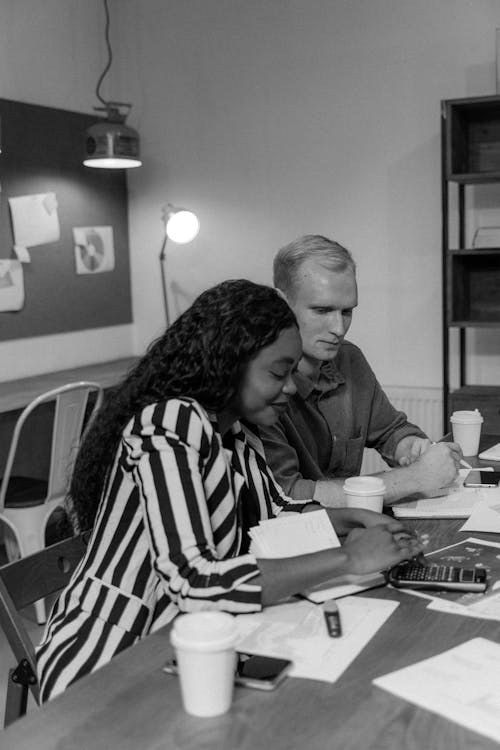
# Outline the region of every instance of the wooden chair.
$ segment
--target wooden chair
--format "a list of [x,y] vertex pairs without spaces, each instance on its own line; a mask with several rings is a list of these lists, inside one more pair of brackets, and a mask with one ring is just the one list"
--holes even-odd
[[[47,524],[56,509],[63,509],[73,463],[81,438],[90,393],[95,393],[95,400],[87,425],[102,402],[103,390],[97,382],[81,381],[68,384],[44,393],[32,401],[22,412],[16,422],[3,476],[0,481],[0,519],[10,530],[15,540],[14,546],[7,536],[5,540],[8,559],[12,561],[17,556],[25,556],[44,548]],[[40,407],[44,408],[48,402],[54,402],[53,421],[49,474],[45,479],[21,476],[15,471],[15,459],[21,435],[31,427],[30,419]],[[42,599],[36,606],[37,619],[40,624],[45,621],[44,603]]]
[[4,726],[8,725],[26,713],[29,690],[39,705],[39,690],[36,667],[35,648],[19,611],[43,597],[54,594],[65,587],[86,550],[90,533],[87,531],[77,536],[64,540],[26,557],[0,567],[0,623],[17,663],[16,667],[9,669],[6,698]]

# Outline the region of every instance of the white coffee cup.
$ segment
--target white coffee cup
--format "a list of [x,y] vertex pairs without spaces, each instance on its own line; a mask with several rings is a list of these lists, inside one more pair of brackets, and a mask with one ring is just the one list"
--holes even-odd
[[182,699],[185,710],[190,714],[202,717],[216,716],[228,712],[232,701],[236,661],[235,645],[237,637],[237,628],[235,619],[232,615],[222,612],[198,612],[178,616],[174,622],[171,633],[171,642],[175,649],[178,666]]
[[454,411],[450,418],[452,428],[453,440],[459,444],[462,449],[464,456],[475,456],[478,454],[481,431],[481,427],[483,422],[483,417],[477,409],[475,410],[468,410]]
[[343,489],[346,499],[346,506],[352,508],[362,508],[371,510],[377,512],[382,512],[385,492],[386,488],[382,479],[378,477],[368,476],[358,476],[345,479]]

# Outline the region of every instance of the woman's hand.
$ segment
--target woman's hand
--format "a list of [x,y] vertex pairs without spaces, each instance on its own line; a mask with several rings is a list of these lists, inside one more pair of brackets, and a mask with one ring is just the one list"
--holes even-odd
[[353,529],[348,535],[342,547],[343,552],[347,555],[347,569],[351,572],[357,574],[364,574],[377,572],[383,570],[415,556],[423,550],[416,536],[406,531],[402,528],[393,529],[388,525],[377,525],[363,529]]
[[361,527],[368,528],[376,526],[385,526],[394,531],[400,531],[404,530],[403,525],[390,516],[365,509],[349,508],[325,508],[330,520],[338,535],[343,536],[353,529]]

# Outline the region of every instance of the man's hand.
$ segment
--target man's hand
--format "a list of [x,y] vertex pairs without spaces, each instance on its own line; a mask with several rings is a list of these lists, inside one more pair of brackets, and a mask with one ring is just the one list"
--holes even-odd
[[424,453],[429,449],[432,444],[429,439],[410,435],[400,440],[396,447],[394,458],[400,466],[408,466],[413,463]]
[[433,444],[417,459],[409,469],[415,472],[415,477],[421,490],[425,492],[435,490],[438,488],[445,487],[454,481],[458,473],[462,456],[462,452],[457,443],[439,443]]

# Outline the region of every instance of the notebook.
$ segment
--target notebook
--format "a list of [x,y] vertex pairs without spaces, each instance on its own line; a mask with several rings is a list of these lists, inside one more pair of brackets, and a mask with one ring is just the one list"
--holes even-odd
[[[280,517],[261,521],[258,526],[252,527],[249,531],[251,542],[250,551],[255,555],[268,558],[289,557],[341,546],[334,528],[325,510],[319,510],[311,513],[281,515]],[[312,602],[319,603],[331,598],[338,598],[371,588],[385,584],[385,578],[381,573],[359,576],[352,574],[335,577],[328,581],[300,594]]]

